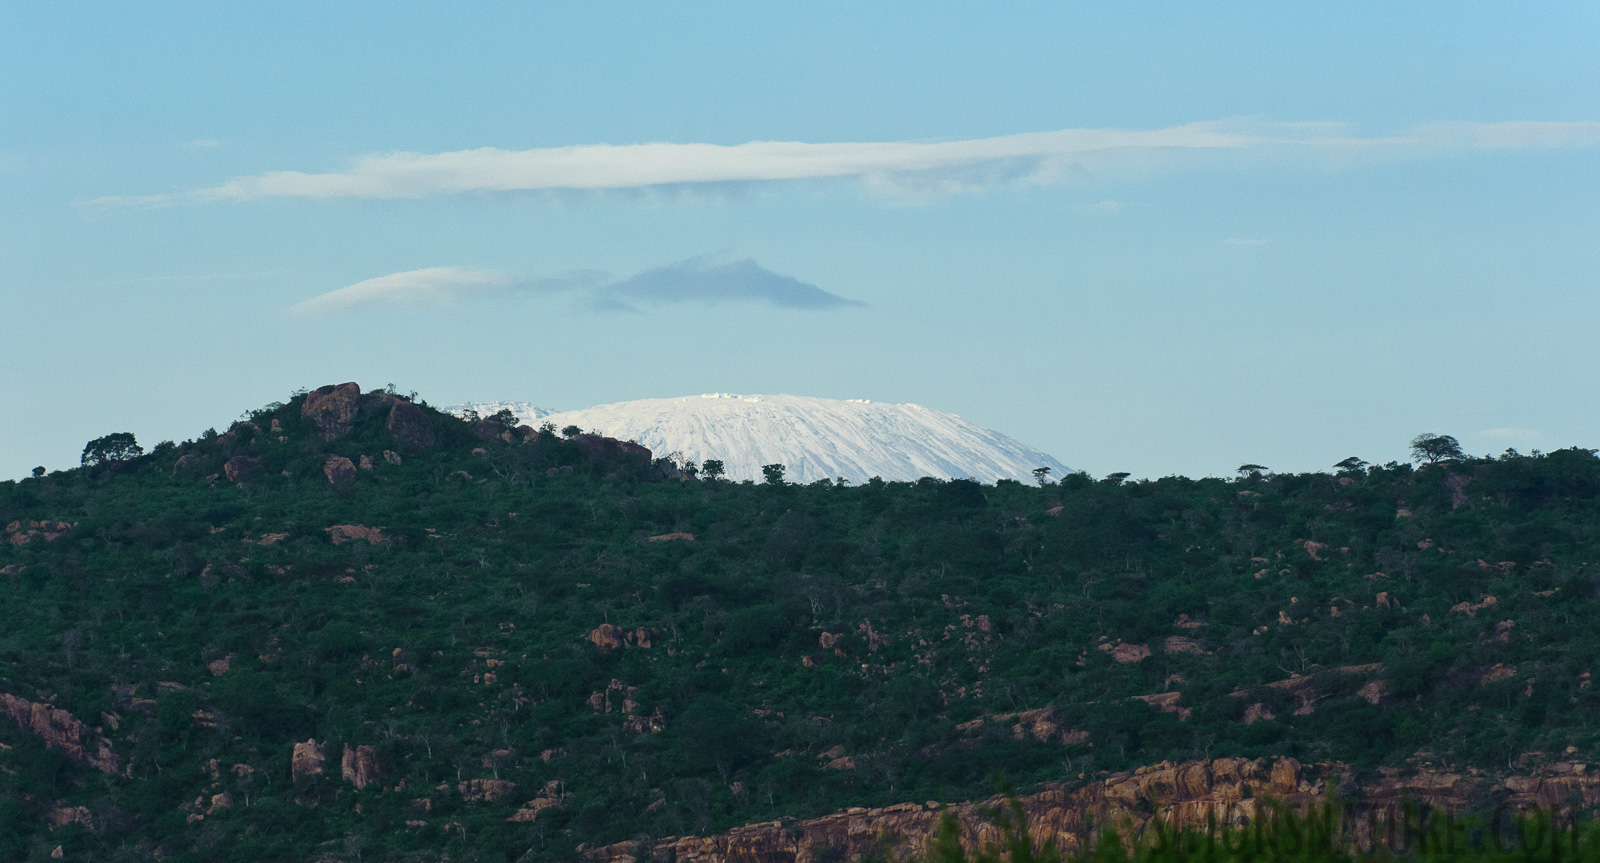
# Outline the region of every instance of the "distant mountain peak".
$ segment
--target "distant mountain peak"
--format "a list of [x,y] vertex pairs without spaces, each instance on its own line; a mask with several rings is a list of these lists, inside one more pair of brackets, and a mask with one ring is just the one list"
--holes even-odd
[[925,476],[975,479],[989,484],[999,479],[1031,480],[1034,469],[1047,466],[1058,477],[1072,470],[1048,454],[959,417],[918,405],[786,395],[706,393],[692,396],[636,400],[558,413],[526,402],[470,402],[445,408],[459,414],[471,409],[484,416],[507,409],[532,426],[552,422],[558,429],[573,425],[611,437],[639,442],[659,456],[674,454],[697,464],[709,459],[723,460],[729,479],[760,481],[762,464],[784,463],[789,481],[801,483],[843,477],[857,483],[876,476],[891,481],[915,480]]

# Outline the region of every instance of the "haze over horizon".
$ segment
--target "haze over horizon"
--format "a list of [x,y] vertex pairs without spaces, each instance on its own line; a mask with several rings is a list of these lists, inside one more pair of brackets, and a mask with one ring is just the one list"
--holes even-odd
[[301,388],[345,381],[414,390],[433,404],[514,399],[562,409],[704,392],[763,392],[924,405],[999,431],[1093,473],[1221,475],[1248,461],[1283,471],[1320,470],[1347,456],[1398,461],[1417,432],[1454,434],[1471,453],[1600,445],[1600,405],[1581,397],[1597,364],[1600,156],[1600,9],[1362,4],[1318,11],[1248,3],[1105,10],[1064,4],[812,6],[802,12],[702,4],[555,10],[501,2],[463,7],[287,4],[266,15],[194,3],[137,9],[16,2],[0,16],[0,270],[10,325],[0,348],[0,479],[74,466],[87,439],[132,430],[143,444],[190,438]]

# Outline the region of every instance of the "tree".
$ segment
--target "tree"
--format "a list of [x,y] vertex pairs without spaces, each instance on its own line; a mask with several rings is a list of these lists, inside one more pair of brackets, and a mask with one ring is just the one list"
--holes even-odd
[[1335,464],[1334,467],[1341,470],[1350,471],[1356,471],[1363,470],[1369,463],[1355,456],[1351,456]]
[[513,430],[518,426],[519,422],[517,417],[510,409],[504,408],[487,418],[488,420],[497,424],[506,430]]
[[1250,477],[1259,476],[1260,474],[1269,470],[1266,466],[1251,463],[1247,463],[1237,467],[1236,472],[1242,477]]
[[41,478],[45,476],[47,470],[42,466],[37,466],[32,469],[32,476],[35,478]]
[[725,466],[722,460],[708,459],[703,462],[701,469],[707,479],[714,482],[722,478],[725,472]]
[[765,483],[771,485],[785,485],[784,477],[786,469],[786,466],[780,463],[776,463],[761,466],[762,471]]
[[1049,475],[1053,469],[1047,466],[1043,466],[1032,470],[1033,477],[1038,485],[1042,487],[1047,483]]
[[1460,459],[1465,457],[1458,440],[1452,436],[1424,433],[1413,438],[1409,444],[1413,460],[1435,464],[1443,460]]
[[134,434],[127,432],[111,434],[89,441],[82,452],[81,461],[82,466],[95,466],[103,464],[127,461],[143,454],[143,450],[136,440]]
[[576,425],[569,425],[561,429],[561,434],[565,437],[572,438],[582,434],[582,429]]

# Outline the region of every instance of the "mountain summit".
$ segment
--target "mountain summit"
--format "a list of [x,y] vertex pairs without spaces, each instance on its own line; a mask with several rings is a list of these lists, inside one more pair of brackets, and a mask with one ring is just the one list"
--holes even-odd
[[458,413],[471,409],[485,416],[507,408],[528,424],[553,423],[558,429],[571,425],[611,437],[639,442],[660,456],[676,453],[697,464],[711,458],[723,461],[730,480],[761,480],[763,464],[784,463],[789,481],[804,482],[843,477],[857,483],[876,476],[891,481],[911,481],[926,476],[975,479],[989,484],[1003,478],[1031,482],[1033,469],[1049,466],[1057,477],[1072,470],[1057,459],[1002,434],[949,414],[912,404],[895,404],[786,395],[734,395],[721,393],[623,402],[558,413],[519,402],[474,402],[446,408]]

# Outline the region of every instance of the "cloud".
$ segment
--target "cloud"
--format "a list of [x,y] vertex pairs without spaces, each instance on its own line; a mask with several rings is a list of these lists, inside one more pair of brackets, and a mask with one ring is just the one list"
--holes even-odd
[[543,278],[519,280],[498,272],[460,267],[434,267],[400,272],[361,281],[298,303],[289,310],[298,315],[317,316],[369,307],[394,306],[410,307],[443,306],[478,298],[515,293],[576,293],[590,310],[637,312],[640,305],[751,301],[783,308],[815,310],[863,305],[805,282],[764,269],[751,259],[717,264],[702,256],[666,266],[654,268],[616,282],[600,271],[584,270]]
[[459,267],[432,267],[395,273],[361,281],[298,303],[289,311],[303,315],[320,315],[367,306],[383,305],[420,306],[449,304],[462,299],[504,292],[510,287],[510,280],[496,273]]
[[1120,166],[1148,164],[1152,159],[1226,151],[1322,151],[1385,150],[1424,153],[1441,149],[1539,149],[1600,146],[1600,122],[1514,122],[1423,125],[1393,137],[1349,135],[1344,124],[1327,122],[1279,123],[1205,121],[1156,130],[1073,129],[951,141],[837,142],[754,141],[738,144],[683,143],[599,144],[516,150],[491,147],[435,153],[399,152],[359,156],[347,169],[320,173],[286,170],[233,178],[219,185],[188,193],[97,198],[90,205],[146,205],[275,197],[401,199],[473,193],[709,187],[793,181],[855,180],[874,190],[899,195],[939,195],[1016,183],[1050,184]]
[[751,259],[713,265],[705,258],[694,258],[682,262],[645,271],[603,288],[598,299],[615,303],[665,304],[690,302],[713,303],[732,300],[762,302],[781,308],[814,309],[835,308],[862,304],[824,290],[814,285],[764,269]]

